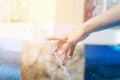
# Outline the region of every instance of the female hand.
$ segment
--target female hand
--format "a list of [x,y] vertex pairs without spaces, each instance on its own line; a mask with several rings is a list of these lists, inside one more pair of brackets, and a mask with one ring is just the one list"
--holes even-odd
[[68,55],[68,58],[71,58],[74,52],[75,47],[79,40],[80,41],[84,39],[89,35],[87,34],[86,33],[85,29],[81,27],[80,29],[80,27],[78,28],[73,30],[63,35],[57,35],[49,37],[48,36],[48,40],[56,40],[57,41],[56,46],[53,52],[51,53],[55,54],[53,53],[60,51],[60,53],[58,54],[62,55],[62,61],[66,61],[65,60]]

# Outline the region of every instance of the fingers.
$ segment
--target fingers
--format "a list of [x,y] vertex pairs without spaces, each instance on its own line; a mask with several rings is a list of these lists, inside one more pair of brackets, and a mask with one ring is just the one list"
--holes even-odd
[[59,41],[56,43],[56,49],[55,47],[54,52],[55,52],[59,51],[57,50],[61,48],[64,43],[65,42]]
[[62,47],[60,55],[61,53],[62,55],[62,61],[65,61],[67,55],[70,45],[70,43],[65,43]]
[[52,53],[50,54],[54,55],[54,53],[58,51],[59,49],[60,51],[60,49],[64,43],[65,42],[59,41],[56,43],[56,45]]
[[[71,58],[73,54],[75,47],[76,46],[68,42],[64,43],[60,41],[58,43],[57,41],[57,46],[55,47],[54,52],[57,52],[58,51],[59,53],[58,49],[59,51],[60,49],[60,53],[58,54],[62,55],[62,61],[64,62],[67,56],[68,51],[70,48],[70,52],[68,57]],[[53,52],[53,54],[54,54],[54,53]]]
[[70,59],[73,55],[74,51],[76,45],[71,45],[70,50],[69,57]]
[[62,48],[62,53],[61,54],[67,53],[70,45],[69,43],[65,43]]
[[54,55],[55,51],[56,53],[59,47],[57,45],[53,50],[51,54]]
[[46,40],[59,40],[65,42],[66,40],[67,39],[62,36],[51,36],[46,38],[48,39]]
[[63,54],[62,57],[62,61],[64,62],[66,58],[67,54]]
[[59,49],[60,51],[60,48],[63,46],[64,42],[65,44],[67,39],[66,38],[62,36],[63,37],[59,36],[50,36],[52,37],[47,37],[47,40],[58,40],[56,44],[56,46],[53,51],[52,53],[53,55],[55,51],[56,53]]
[[68,51],[70,48],[70,52],[68,56],[70,59],[72,57],[75,47],[76,46],[71,43],[69,42],[71,41],[66,40],[68,39],[62,36],[50,36],[52,37],[48,37],[47,40],[57,40],[56,46],[53,51],[52,54],[53,54],[60,51],[59,55],[60,54],[62,58],[62,61],[66,61],[65,60],[67,56]]

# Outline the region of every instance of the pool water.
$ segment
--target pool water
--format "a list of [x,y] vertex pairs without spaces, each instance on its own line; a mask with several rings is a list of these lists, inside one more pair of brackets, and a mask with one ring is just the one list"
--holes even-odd
[[16,66],[12,66],[4,63],[5,64],[0,65],[0,80],[20,80],[20,68]]
[[120,80],[120,45],[85,45],[85,80]]
[[20,63],[19,62],[20,58],[20,54],[15,52],[3,50],[0,50],[0,55],[1,53],[0,58],[0,80],[20,80]]
[[[85,45],[85,49],[84,47],[85,53],[85,75],[84,73],[85,80],[120,80],[120,45]],[[23,43],[21,41],[11,40],[0,39],[0,80],[20,80],[20,65],[19,60],[20,62],[20,56],[22,49],[22,45]]]
[[1,38],[3,39],[0,38],[0,80],[20,80],[20,54],[21,56],[23,42],[19,40],[11,39],[5,39]]

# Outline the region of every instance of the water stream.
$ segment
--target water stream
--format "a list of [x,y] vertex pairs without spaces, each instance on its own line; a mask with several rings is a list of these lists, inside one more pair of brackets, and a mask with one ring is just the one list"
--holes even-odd
[[55,56],[58,63],[61,68],[61,69],[65,75],[67,79],[68,80],[72,80],[72,78],[70,74],[69,72],[68,74],[68,71],[66,67],[62,65],[62,59],[61,61],[60,56],[59,58],[56,52],[55,55]]
[[[49,44],[47,45],[55,44],[54,40],[53,42],[51,41],[46,41],[46,37],[48,36],[48,32],[51,32],[48,30],[47,34],[46,31],[47,30],[43,30],[45,29],[41,30],[42,28],[39,27],[40,25],[34,22],[33,25],[38,27],[34,28],[36,29],[33,29],[32,36],[33,34],[33,41],[36,42],[40,42],[42,44]],[[66,80],[72,80],[72,78],[66,67],[64,66],[62,60],[57,54],[58,53],[55,53],[55,57],[58,64],[63,72],[63,73],[66,77]],[[38,37],[40,34],[40,38]],[[29,69],[30,73],[31,73],[31,72]],[[40,29],[41,31],[39,31]],[[49,34],[50,34],[51,33],[49,33]]]

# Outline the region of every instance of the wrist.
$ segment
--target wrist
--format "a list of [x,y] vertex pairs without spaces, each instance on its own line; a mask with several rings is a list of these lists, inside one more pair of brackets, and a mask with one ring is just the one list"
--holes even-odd
[[88,20],[87,22],[83,23],[82,29],[83,28],[85,34],[89,34],[93,32],[95,24],[94,24],[92,20]]
[[83,33],[86,34],[90,34],[91,32],[89,28],[91,26],[88,24],[84,23],[81,28],[82,28]]

